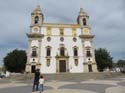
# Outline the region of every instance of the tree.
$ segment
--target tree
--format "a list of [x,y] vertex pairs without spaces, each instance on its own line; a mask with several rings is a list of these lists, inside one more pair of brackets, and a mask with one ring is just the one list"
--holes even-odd
[[125,67],[125,60],[118,60],[117,65],[119,67]]
[[110,55],[110,54],[106,49],[100,48],[96,50],[95,51],[95,58],[97,63],[97,67],[99,71],[102,71],[106,68],[111,68],[113,63],[112,58]]
[[26,69],[25,68],[27,58],[26,53],[24,50],[18,50],[16,49],[12,51],[13,52],[8,53],[6,57],[4,57],[4,65],[7,70],[11,72],[22,72]]

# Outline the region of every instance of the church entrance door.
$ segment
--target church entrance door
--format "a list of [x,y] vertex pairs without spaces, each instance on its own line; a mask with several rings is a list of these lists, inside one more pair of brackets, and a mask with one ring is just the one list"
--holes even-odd
[[66,60],[60,60],[59,63],[59,71],[62,72],[66,72]]
[[88,66],[89,70],[89,72],[92,72],[92,65],[89,64]]
[[36,69],[35,65],[32,65],[31,70],[32,73],[35,73],[35,69]]

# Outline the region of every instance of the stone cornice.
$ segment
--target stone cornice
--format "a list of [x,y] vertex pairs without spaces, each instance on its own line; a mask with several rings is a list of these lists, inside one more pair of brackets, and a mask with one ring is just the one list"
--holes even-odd
[[69,58],[69,56],[56,56],[56,58]]
[[89,39],[94,38],[94,35],[81,35],[78,37],[83,38]]
[[41,28],[43,26],[36,24],[32,25],[30,25],[30,28],[35,27],[40,27]]
[[68,24],[56,23],[44,23],[43,22],[42,27],[52,27],[63,28],[67,27],[65,28],[73,28],[74,27],[78,28],[82,27],[78,24]]
[[37,33],[27,33],[28,38],[43,38],[45,36],[43,34]]
[[95,63],[92,62],[90,63],[88,62],[84,62],[83,65],[93,64],[93,65],[97,63],[93,62]]

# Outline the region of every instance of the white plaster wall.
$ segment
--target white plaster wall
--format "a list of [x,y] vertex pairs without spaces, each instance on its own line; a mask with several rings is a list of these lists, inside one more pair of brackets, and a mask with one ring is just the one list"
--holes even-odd
[[52,28],[51,31],[52,35],[59,35],[60,33],[58,28]]
[[85,47],[91,47],[91,45],[90,41],[85,41],[84,43]]
[[[30,48],[31,46],[30,50],[31,48],[30,53],[30,57],[32,53],[32,47],[36,46],[37,48],[38,46],[38,42],[39,44],[38,40],[33,40],[32,39],[31,44]],[[31,57],[29,61],[31,63],[32,62],[36,62],[37,63],[38,62],[38,58],[33,58]],[[35,61],[32,60],[35,59]]]
[[[83,72],[83,63],[82,65],[83,61],[83,52],[81,51],[82,49],[82,45],[81,41],[79,37],[77,37],[77,41],[75,43],[72,39],[72,37],[65,37],[65,42],[64,43],[66,48],[67,48],[69,56],[70,56],[69,63],[69,71],[73,73],[78,72]],[[75,46],[79,47],[78,48],[78,58],[79,56],[78,61],[78,66],[75,66],[74,61],[73,55],[74,57],[73,48]]]
[[33,40],[31,43],[31,47],[35,46],[38,47],[38,42],[39,44],[38,40]]
[[46,35],[46,32],[47,28],[46,27],[42,27],[41,30],[41,34]]
[[72,35],[72,29],[70,28],[65,28],[64,31],[64,35]]
[[77,28],[76,31],[77,36],[81,35],[82,33],[81,34],[81,29],[79,28]]
[[[86,57],[86,62],[93,61],[92,57],[88,57],[87,59]],[[90,60],[89,61],[89,59],[90,59]]]
[[[69,72],[74,73],[78,72],[77,73],[83,72],[83,52],[81,39],[78,37],[77,36],[77,41],[75,42],[73,41],[73,37],[71,37],[72,33],[72,30],[68,28],[63,29],[65,30],[65,33],[63,34],[69,35],[71,36],[68,36],[64,37],[64,42],[62,42],[60,41],[60,37],[56,35],[59,35],[59,29],[57,28],[52,28],[52,33],[51,40],[49,43],[47,40],[47,36],[44,36],[43,40],[42,38],[41,51],[41,59],[40,61],[42,65],[41,66],[41,73],[56,73],[56,61],[55,57],[57,53],[58,52],[59,52],[58,48],[60,47],[60,44],[64,44],[65,46],[65,48],[67,48],[68,55],[70,56],[69,61]],[[49,67],[46,64],[46,46],[50,46],[52,47],[51,50],[51,60],[50,64],[51,63]],[[78,62],[78,66],[75,66],[73,55],[73,46],[77,46],[78,48],[78,57],[79,55]],[[43,31],[41,31],[42,34],[46,34],[46,28],[42,28]],[[80,34],[80,30],[78,28],[77,30],[78,32],[76,33]],[[55,35],[57,36],[52,36]]]
[[[33,62],[38,63],[38,58],[30,58],[30,62]],[[32,60],[35,59],[35,61]]]

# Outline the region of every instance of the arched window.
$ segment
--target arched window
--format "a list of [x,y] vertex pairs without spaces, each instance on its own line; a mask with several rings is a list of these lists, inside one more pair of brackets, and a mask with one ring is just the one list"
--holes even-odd
[[74,49],[74,56],[78,56],[78,51],[76,47]]
[[65,56],[65,49],[66,48],[62,47],[60,49],[60,54],[61,56]]
[[37,47],[33,47],[32,50],[32,57],[37,57]]
[[83,24],[84,26],[88,24],[86,24],[86,19],[84,17],[83,20]]
[[47,56],[51,56],[51,47],[48,46],[47,48],[46,55]]
[[37,15],[35,18],[35,24],[37,24],[39,20],[39,17]]

